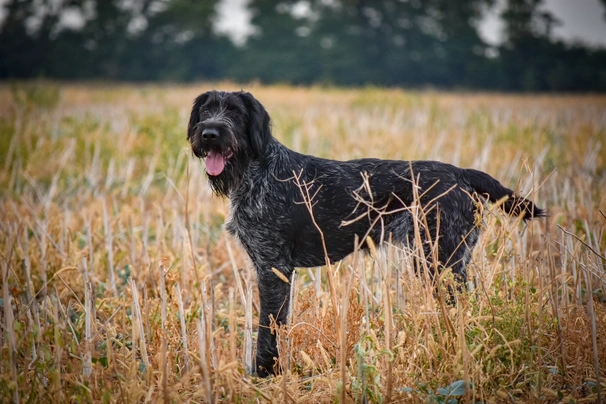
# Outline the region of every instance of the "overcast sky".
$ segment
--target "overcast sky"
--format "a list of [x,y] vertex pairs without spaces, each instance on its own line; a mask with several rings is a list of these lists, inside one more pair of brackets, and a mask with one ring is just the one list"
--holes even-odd
[[[545,8],[549,10],[563,23],[554,28],[554,35],[565,40],[581,40],[590,44],[606,47],[606,21],[604,7],[600,4],[600,0],[544,0]],[[217,26],[219,31],[229,33],[232,38],[240,42],[251,32],[250,16],[245,7],[248,0],[222,0],[218,7],[219,15]],[[493,9],[493,13],[485,18],[480,25],[480,31],[485,40],[493,44],[499,43],[503,26],[497,15],[499,11],[499,3],[501,7],[505,0],[497,0],[497,6]],[[3,7],[7,0],[0,0],[0,22],[4,16]]]
[[[544,0],[545,8],[549,10],[563,23],[554,28],[554,35],[560,38],[568,40],[581,40],[590,44],[606,47],[606,21],[604,9],[599,0]],[[227,32],[237,41],[241,41],[250,31],[250,15],[246,12],[245,5],[248,0],[223,0],[218,9],[220,17],[218,23],[218,29],[223,32]],[[481,33],[485,40],[493,44],[499,43],[503,26],[497,15],[499,6],[497,6],[491,15],[487,16],[480,26]],[[503,4],[502,0],[497,2]]]
[[606,45],[606,14],[604,8],[599,0],[546,0],[547,5],[564,23],[562,27],[556,29],[556,34],[564,38],[572,39],[581,39],[593,44],[597,44]]

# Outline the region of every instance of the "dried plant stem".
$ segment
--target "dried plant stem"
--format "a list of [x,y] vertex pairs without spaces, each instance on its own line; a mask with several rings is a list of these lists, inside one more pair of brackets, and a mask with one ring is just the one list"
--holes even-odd
[[315,270],[315,280],[314,285],[315,283],[315,288],[316,296],[319,297],[322,293],[321,271],[321,267],[316,267]]
[[[133,346],[134,347],[136,338],[139,339],[141,360],[147,368],[150,364],[147,352],[147,348],[145,334],[139,300],[138,291],[135,280],[130,277],[130,283],[132,294],[133,339]],[[132,360],[135,360],[134,355]],[[133,352],[135,352],[134,348],[133,348]]]
[[206,338],[208,344],[206,348],[210,354],[208,365],[215,369],[217,368],[217,363],[214,343],[214,339],[212,338],[213,332],[213,324],[214,326],[213,317],[214,319],[212,305],[208,303],[207,283],[208,277],[201,281],[201,293],[202,303],[201,318],[204,323],[206,332],[207,333]]
[[55,296],[53,308],[54,347],[55,351],[55,364],[54,364],[56,371],[55,385],[54,388],[57,394],[59,401],[62,401],[63,397],[63,392],[61,389],[61,365],[62,347],[62,343],[59,313],[59,309],[60,301],[58,296]]
[[163,400],[165,404],[171,403],[170,398],[168,383],[168,367],[167,348],[167,344],[166,337],[162,335],[161,342],[161,360],[162,382],[162,388]]
[[164,266],[161,261],[159,265],[160,273],[159,281],[160,285],[161,309],[161,326],[164,337],[166,334],[167,307],[167,303],[166,288],[165,279],[167,271],[165,271]]
[[210,375],[209,369],[207,364],[206,351],[201,347],[206,347],[206,333],[205,328],[201,320],[197,318],[197,328],[199,341],[200,351],[200,367],[207,399],[208,402],[213,403],[214,401],[211,386]]
[[[47,245],[48,235],[47,228],[48,224],[46,220],[42,223],[39,223],[39,227],[41,231],[41,233],[38,239],[40,247],[41,253],[41,273],[42,279],[44,283],[43,292],[43,296],[47,296],[47,286],[46,288],[48,278],[47,271],[48,260],[47,259]],[[46,313],[45,309],[42,313]],[[92,248],[91,250],[91,257],[92,255]],[[92,268],[92,262],[91,265]]]
[[229,335],[230,357],[230,362],[235,362],[237,357],[236,346],[236,337],[237,333],[236,316],[237,316],[235,308],[234,288],[230,286],[229,291]]
[[[556,226],[564,233],[572,237],[573,237],[587,248],[593,253],[600,258],[605,261],[606,261],[606,257],[597,251],[591,246],[576,235],[572,233],[567,231],[559,225]],[[588,227],[586,223],[585,224],[586,228]]]
[[107,253],[108,265],[108,269],[110,289],[114,297],[118,296],[114,273],[113,254],[113,237],[109,217],[107,210],[105,198],[102,199],[103,207],[103,217],[105,238]]
[[[567,377],[566,372],[567,367],[566,357],[564,349],[564,341],[562,333],[562,321],[560,307],[560,299],[558,295],[559,287],[560,283],[559,278],[556,273],[555,263],[550,259],[549,266],[549,273],[551,280],[550,284],[551,288],[551,302],[553,306],[553,312],[556,317],[557,323],[556,327],[557,331],[558,344],[560,357],[560,365],[565,378]],[[549,243],[548,246],[549,256],[552,256],[551,243]]]
[[232,250],[230,241],[226,239],[226,246],[231,265],[232,270],[233,274],[240,296],[243,306],[247,306],[247,300],[242,283],[242,280],[240,275],[238,269]]
[[[297,276],[297,272],[293,271],[291,275],[290,284],[290,292],[288,312],[287,324],[292,324],[293,312],[295,305],[295,287]],[[291,339],[286,335],[287,341],[288,349],[287,347],[288,355],[288,361],[287,368],[291,373],[292,369],[292,343]]]
[[[187,237],[186,238],[189,246],[189,250],[191,258],[191,263],[193,270],[196,282],[201,283],[200,275],[198,271],[198,267],[196,264],[196,258],[192,236],[190,219],[189,206],[189,187],[188,185],[186,194],[185,215],[185,229]],[[185,285],[186,282],[186,275],[185,266],[182,266],[181,277]],[[188,164],[187,175],[187,182],[189,185],[190,175],[189,166]],[[183,259],[185,259],[185,250],[183,254]]]
[[87,228],[87,233],[88,255],[88,267],[86,267],[86,262],[83,262],[85,273],[86,282],[88,282],[88,272],[89,268],[92,271],[94,267],[94,250],[92,238],[92,228],[91,230],[92,222],[91,224],[92,219],[89,217],[83,217]]
[[[365,323],[366,335],[370,334],[370,323],[369,306],[372,305],[373,300],[372,297],[369,299],[370,292],[368,288],[366,280],[366,276],[364,264],[364,260],[360,260],[359,257],[357,260],[358,262],[360,286],[360,292],[362,295],[362,300],[364,309]],[[356,235],[355,247],[359,245]],[[355,271],[355,265],[354,268]]]
[[252,287],[251,283],[247,283],[247,293],[245,301],[245,341],[244,343],[245,347],[244,364],[246,371],[250,374],[254,371],[253,367],[252,354],[252,293]]
[[[177,299],[179,312],[181,331],[181,339],[183,347],[184,355],[184,365],[185,373],[188,373],[190,369],[190,361],[188,344],[186,324],[185,323],[185,315],[184,311],[181,291],[179,283],[175,285],[176,289]],[[200,349],[203,353],[206,349],[206,345],[201,345]],[[204,308],[202,308],[202,312],[204,312]]]
[[[391,288],[391,271],[388,263],[392,261],[389,258],[384,267],[385,278],[384,309],[384,320],[385,339],[386,347],[388,351],[388,355],[386,359],[387,363],[387,372],[386,377],[387,381],[386,386],[386,392],[385,401],[389,403],[392,397],[393,379],[392,381],[393,371],[393,364],[392,357],[393,353],[392,342],[392,315]],[[392,245],[391,234],[388,246],[390,257],[391,255]],[[382,259],[381,262],[385,262]]]
[[464,315],[461,303],[457,301],[457,313],[459,329],[458,335],[459,339],[459,347],[461,355],[461,360],[463,371],[463,378],[465,385],[465,396],[468,400],[470,398],[470,394],[471,389],[469,371],[469,353],[467,345],[465,338],[465,326]]
[[583,272],[585,279],[585,284],[587,292],[587,309],[591,324],[592,355],[593,360],[594,370],[596,375],[597,403],[603,403],[602,398],[601,376],[601,369],[598,354],[596,320],[593,297],[593,291],[591,283],[590,274],[584,267]]
[[27,314],[30,319],[33,315],[33,324],[31,325],[31,329],[36,330],[35,334],[37,337],[32,343],[32,350],[31,361],[32,365],[37,358],[37,350],[36,346],[40,339],[39,330],[41,330],[39,308],[38,304],[34,304],[34,297],[32,292],[31,263],[29,252],[29,245],[27,231],[25,227],[23,235],[23,243],[22,248],[25,253],[24,265],[26,276],[25,285],[26,283],[26,295],[28,304]]
[[[342,290],[342,298],[339,322],[340,320],[340,325],[337,329],[339,333],[339,338],[340,370],[341,382],[340,403],[346,403],[348,381],[347,362],[347,353],[348,355],[347,346],[347,315],[349,307],[349,302],[353,281],[354,271],[350,271],[348,279],[346,281],[345,290]],[[355,255],[358,256],[356,247]]]
[[83,256],[82,260],[82,264],[84,275],[84,290],[85,294],[84,299],[85,321],[85,336],[84,340],[85,344],[85,349],[83,369],[83,374],[87,379],[90,378],[92,371],[92,356],[91,352],[92,346],[91,330],[92,322],[92,298],[93,300],[92,286],[89,280],[87,265],[85,258]]
[[18,379],[17,368],[17,347],[16,338],[14,332],[14,314],[12,308],[12,297],[9,291],[8,275],[9,269],[6,261],[2,260],[3,297],[4,307],[4,329],[7,336],[10,361],[11,377],[14,384],[13,396],[13,402],[17,404],[20,403],[20,399]]

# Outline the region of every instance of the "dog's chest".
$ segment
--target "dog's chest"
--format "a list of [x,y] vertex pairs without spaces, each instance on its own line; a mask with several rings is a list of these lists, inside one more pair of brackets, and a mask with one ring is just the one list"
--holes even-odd
[[245,188],[236,190],[230,197],[230,217],[226,226],[228,231],[237,236],[239,231],[244,230],[250,230],[255,227],[259,227],[259,223],[263,223],[267,213],[268,206],[271,202],[265,185],[255,181],[256,186],[249,186]]
[[242,201],[236,200],[230,200],[230,215],[226,223],[226,230],[232,235],[241,238],[252,232],[258,232],[264,223],[264,215],[263,213],[265,210],[261,204],[256,202],[250,203],[242,203]]
[[280,249],[283,242],[279,235],[282,231],[282,226],[288,222],[285,204],[278,198],[272,198],[271,190],[261,187],[256,187],[253,192],[246,192],[236,193],[230,197],[230,215],[225,225],[226,230],[239,241],[254,261],[262,261],[273,260]]

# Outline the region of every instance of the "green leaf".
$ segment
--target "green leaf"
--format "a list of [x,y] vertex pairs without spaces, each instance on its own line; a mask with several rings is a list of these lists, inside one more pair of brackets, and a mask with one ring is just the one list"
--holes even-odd
[[458,380],[449,385],[450,393],[451,396],[461,396],[465,394],[466,392],[465,381],[463,380]]
[[111,401],[111,392],[109,390],[105,390],[103,396],[103,404],[109,404]]
[[449,396],[450,394],[450,388],[448,387],[444,388],[439,388],[435,391],[439,394],[445,396]]

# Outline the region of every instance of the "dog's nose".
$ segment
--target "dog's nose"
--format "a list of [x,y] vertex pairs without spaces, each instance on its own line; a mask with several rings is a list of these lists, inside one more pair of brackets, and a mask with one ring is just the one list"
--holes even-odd
[[207,128],[203,130],[202,134],[202,138],[205,140],[215,140],[217,137],[218,139],[219,134],[218,130],[214,128]]

